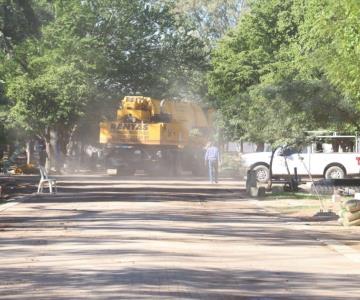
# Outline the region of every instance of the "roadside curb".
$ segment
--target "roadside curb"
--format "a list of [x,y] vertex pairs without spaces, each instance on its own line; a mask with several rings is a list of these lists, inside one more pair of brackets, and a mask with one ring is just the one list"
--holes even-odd
[[[279,213],[272,209],[269,209],[261,205],[260,200],[252,199],[251,202],[262,211],[272,213],[276,219],[283,221],[288,225],[290,229],[304,232],[304,231],[308,232],[310,236],[322,244],[335,251],[355,263],[360,263],[360,252],[354,248],[346,245],[336,240],[332,239],[324,239],[316,237],[310,229],[309,225],[299,224],[293,224],[287,219],[279,215]],[[298,222],[299,220],[298,218],[292,217],[293,220]]]
[[[331,249],[353,261],[353,262],[360,263],[360,252],[352,247],[344,244],[336,240],[332,239],[324,239],[316,237],[315,238],[316,240],[325,245]],[[309,226],[303,225],[295,225],[289,224],[294,230],[305,231],[309,231]]]

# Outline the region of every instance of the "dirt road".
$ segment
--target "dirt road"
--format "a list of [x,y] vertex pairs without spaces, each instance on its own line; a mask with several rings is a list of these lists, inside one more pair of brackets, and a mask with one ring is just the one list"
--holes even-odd
[[0,299],[256,299],[260,300],[281,299],[359,299],[360,264],[335,251],[317,239],[314,232],[299,229],[302,224],[290,219],[283,219],[258,207],[253,201],[246,198],[238,183],[230,182],[216,186],[208,185],[201,181],[114,181],[95,178],[80,179],[74,177],[60,183],[60,193],[55,196],[44,195],[34,197],[0,212]]

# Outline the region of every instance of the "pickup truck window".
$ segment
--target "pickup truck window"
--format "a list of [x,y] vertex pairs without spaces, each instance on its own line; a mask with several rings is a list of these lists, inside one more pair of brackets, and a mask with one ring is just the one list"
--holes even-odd
[[309,148],[310,147],[304,146],[299,149],[299,153],[305,154],[309,152],[309,150],[308,152]]
[[312,145],[313,153],[323,153],[323,147],[321,142],[319,141],[317,142]]
[[352,152],[356,152],[355,143],[353,138],[347,138],[349,137],[342,138],[338,137],[335,137],[331,138],[319,139],[312,144],[312,152],[315,153],[335,153]]
[[295,154],[304,153],[308,153],[308,149],[305,145],[304,147],[295,148],[293,147],[289,147],[282,149],[278,152],[278,155],[285,156],[289,156]]

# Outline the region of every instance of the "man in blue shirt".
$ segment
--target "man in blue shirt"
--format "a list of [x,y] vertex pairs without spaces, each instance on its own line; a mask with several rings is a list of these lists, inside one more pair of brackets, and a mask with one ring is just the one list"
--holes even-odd
[[209,180],[213,183],[217,183],[218,181],[218,163],[220,158],[219,155],[219,151],[217,147],[216,147],[214,143],[210,143],[210,144],[206,151],[205,158],[205,164],[207,165],[209,173]]

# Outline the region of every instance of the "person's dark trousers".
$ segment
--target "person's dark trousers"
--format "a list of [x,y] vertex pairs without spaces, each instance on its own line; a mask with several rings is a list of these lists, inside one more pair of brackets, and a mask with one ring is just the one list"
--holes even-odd
[[209,160],[208,163],[209,176],[209,180],[213,183],[215,182],[216,184],[218,181],[218,161],[216,160]]

